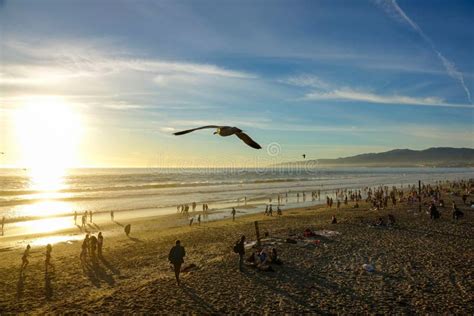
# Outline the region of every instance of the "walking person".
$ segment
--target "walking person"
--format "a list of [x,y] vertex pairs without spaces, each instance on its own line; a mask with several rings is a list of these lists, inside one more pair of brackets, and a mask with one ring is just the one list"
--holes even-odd
[[81,261],[85,261],[86,260],[89,247],[89,234],[86,234],[85,238],[84,239],[81,247],[81,251],[80,255]]
[[97,243],[98,257],[101,258],[102,256],[103,240],[103,236],[101,232],[99,232],[97,238]]
[[46,254],[45,267],[45,271],[48,272],[49,272],[49,267],[53,268],[54,271],[54,267],[51,262],[51,256],[52,248],[51,244],[48,244],[46,247]]
[[92,216],[93,218],[93,212],[91,211],[89,211],[90,223],[94,222],[93,221]]
[[131,224],[127,224],[124,228],[124,231],[127,237],[128,237],[131,231]]
[[242,235],[240,239],[238,240],[234,246],[234,252],[238,254],[239,256],[239,271],[243,272],[243,266],[245,253],[245,249],[244,245],[245,241],[245,235]]
[[180,240],[177,240],[175,246],[172,247],[169,253],[168,259],[174,267],[174,271],[176,279],[178,286],[180,285],[180,281],[179,276],[181,269],[181,265],[184,263],[185,251],[184,247],[180,245]]
[[114,211],[111,211],[110,213],[111,221],[114,221]]
[[235,208],[232,208],[231,214],[233,219],[234,222],[235,220],[236,211]]
[[277,214],[278,216],[282,216],[282,211],[278,205],[277,210]]
[[95,261],[96,257],[97,242],[98,242],[97,238],[93,235],[92,235],[89,240],[89,244],[90,248],[89,252],[92,260]]
[[198,224],[200,227],[201,221],[201,214],[198,214],[198,219],[197,217]]
[[77,211],[74,211],[74,224],[77,225]]
[[27,267],[29,263],[28,258],[30,254],[30,252],[31,246],[28,244],[23,254],[22,258],[21,273]]

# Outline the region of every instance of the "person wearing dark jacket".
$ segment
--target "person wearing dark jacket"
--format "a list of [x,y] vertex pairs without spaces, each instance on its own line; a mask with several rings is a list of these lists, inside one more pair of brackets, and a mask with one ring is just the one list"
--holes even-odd
[[244,235],[242,235],[240,239],[240,240],[237,241],[235,245],[235,252],[239,254],[239,270],[242,271],[243,271],[243,267],[245,252],[245,246],[244,248],[245,239],[246,239]]
[[181,270],[181,266],[183,262],[184,264],[185,251],[184,247],[181,246],[179,240],[177,240],[175,246],[171,248],[170,252],[169,253],[168,260],[173,264],[176,280],[178,285],[180,285],[179,275]]

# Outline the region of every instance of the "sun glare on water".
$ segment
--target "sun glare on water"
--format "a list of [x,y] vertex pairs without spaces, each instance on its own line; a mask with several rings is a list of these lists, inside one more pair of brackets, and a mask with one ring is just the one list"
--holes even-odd
[[73,106],[61,98],[53,97],[37,97],[29,100],[17,110],[15,121],[18,141],[21,151],[21,164],[28,168],[32,189],[42,191],[55,191],[61,188],[63,184],[63,178],[68,167],[72,167],[76,162],[76,152],[81,132],[81,126],[78,114],[74,112]]

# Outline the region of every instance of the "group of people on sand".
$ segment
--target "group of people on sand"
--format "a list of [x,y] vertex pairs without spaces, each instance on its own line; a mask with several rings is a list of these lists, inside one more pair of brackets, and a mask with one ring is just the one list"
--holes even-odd
[[[441,198],[441,192],[459,196],[466,195],[462,202],[466,204],[467,199],[472,193],[474,186],[474,181],[448,182],[448,189],[440,183],[435,186],[431,185],[423,185],[422,189],[418,190],[413,186],[408,186],[408,191],[402,188],[382,186],[374,188],[364,188],[367,197],[366,201],[379,209],[385,207],[390,200],[393,206],[401,202],[409,202],[410,198],[417,199],[430,199],[429,206],[430,217],[434,219],[439,218],[440,214],[438,207],[444,208],[444,202]],[[277,249],[272,246],[266,247],[257,246],[247,258],[245,246],[246,238],[243,234],[234,244],[233,251],[239,256],[238,263],[239,270],[243,271],[245,266],[252,267],[260,271],[273,271],[272,264],[283,264],[278,255]],[[87,233],[82,243],[80,257],[82,262],[86,262],[89,258],[93,263],[102,258],[104,239],[101,231],[96,235]],[[173,268],[177,284],[180,285],[180,274],[186,253],[185,249],[181,244],[180,240],[176,240],[167,257]],[[349,200],[357,202],[362,199],[361,190],[336,190],[336,196],[344,196],[344,201]],[[383,217],[378,217],[373,226],[383,227],[395,225],[396,221],[394,214],[389,214],[386,221]],[[54,267],[51,262],[52,245],[48,244],[46,248],[45,259],[45,267],[46,271]],[[27,245],[22,257],[21,273],[28,267],[31,246]],[[464,214],[453,200],[452,205],[452,217],[456,220],[462,218]],[[265,215],[272,216],[272,204],[266,206]],[[236,211],[233,207],[231,213],[234,221],[235,219]],[[336,225],[337,219],[332,215],[331,223]],[[126,225],[125,229],[128,236],[130,230],[130,225]],[[84,213],[83,218],[89,214],[92,223],[92,212]],[[187,205],[178,206],[178,210],[182,209],[186,210]],[[204,203],[202,211],[207,211],[208,207]],[[277,211],[281,216],[281,210],[278,206]],[[196,207],[195,203],[192,203],[193,211]],[[110,218],[114,220],[113,211]],[[201,214],[197,217],[199,224]]]
[[255,268],[260,271],[274,271],[271,265],[274,264],[280,265],[283,263],[279,257],[277,251],[275,247],[256,247],[254,251],[252,251],[251,255],[245,258],[245,244],[246,238],[243,234],[240,239],[235,242],[233,249],[234,252],[239,255],[239,262],[238,260],[239,271],[243,272],[245,265]]
[[[430,218],[434,220],[438,219],[441,217],[441,213],[436,205],[436,203],[432,201],[429,206],[428,210],[430,215]],[[458,207],[454,201],[452,203],[452,219],[457,221],[458,220],[462,219],[464,216],[464,212],[461,211]],[[440,208],[445,207],[443,206],[445,205],[441,204]]]
[[[182,205],[177,205],[177,212],[181,214],[186,217],[188,217],[189,216],[190,208],[189,204],[180,204]],[[203,203],[202,206],[202,214],[205,216],[203,217],[207,217],[209,209],[209,205],[207,203]],[[197,204],[196,202],[192,202],[191,205],[192,211],[193,213],[196,212]]]
[[[273,208],[272,204],[268,204],[270,205],[266,205],[264,213],[265,216],[273,216]],[[278,216],[282,216],[282,211],[279,205],[278,206],[276,211]]]
[[[47,244],[46,248],[45,257],[45,272],[48,273],[52,268],[54,272],[54,266],[51,262],[51,258],[52,248],[51,244]],[[29,264],[29,260],[28,259],[30,255],[31,248],[30,244],[28,244],[25,249],[22,256],[22,263],[20,269],[20,273],[23,274]]]
[[[87,211],[87,210],[82,214],[81,219],[81,228],[85,229],[86,227],[87,219],[89,216],[89,222],[92,223],[93,221],[93,212],[91,211]],[[74,216],[73,214],[74,220],[74,224],[77,225],[78,212],[76,211],[74,211]]]
[[93,262],[97,261],[97,258],[103,258],[103,247],[104,239],[102,233],[103,232],[99,232],[97,236],[87,233],[82,243],[80,256],[81,262],[86,262],[89,257]]

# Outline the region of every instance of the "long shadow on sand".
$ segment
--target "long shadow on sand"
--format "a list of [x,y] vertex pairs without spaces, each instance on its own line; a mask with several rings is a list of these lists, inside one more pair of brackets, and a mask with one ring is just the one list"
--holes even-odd
[[[301,272],[298,267],[287,266],[280,266],[281,272],[279,273],[263,272],[256,271],[253,273],[243,270],[248,275],[249,279],[253,280],[260,285],[267,287],[269,292],[273,292],[285,297],[296,304],[305,309],[309,309],[313,312],[320,314],[329,314],[329,313],[309,304],[310,303],[314,303],[314,301],[311,297],[311,291],[316,291],[320,293],[327,293],[327,295],[333,295],[336,293],[349,296],[355,300],[363,301],[368,304],[372,304],[373,302],[370,298],[364,297],[354,294],[353,289],[342,286],[338,283],[332,282],[325,278],[320,276],[312,276],[307,273]],[[278,287],[278,283],[276,279],[283,284],[293,284],[295,288],[300,288],[302,283],[303,284],[309,285],[305,287],[308,292],[307,298],[301,297],[287,291]]]
[[129,239],[135,242],[143,242],[143,241],[135,237],[127,236]]
[[463,239],[467,239],[474,240],[474,237],[459,235],[451,233],[434,230],[425,229],[402,227],[398,227],[398,229],[404,231],[417,233],[425,235],[428,234],[440,235],[448,237],[453,237]]
[[[266,275],[261,275],[261,273],[267,274],[269,272],[260,272],[256,271],[254,274],[250,274],[248,271],[244,270],[244,271],[249,277],[249,279],[253,280],[258,284],[267,287],[269,293],[273,292],[278,294],[282,296],[296,304],[305,309],[309,308],[308,300],[305,300],[298,297],[285,290],[278,288],[275,284],[273,277]],[[319,314],[327,314],[313,306],[311,309],[313,312],[317,312]],[[300,282],[290,277],[286,278],[290,283],[296,282]],[[306,283],[311,281],[307,278],[303,281]]]
[[120,273],[119,269],[115,268],[105,257],[101,256],[98,256],[99,260],[102,262],[105,267],[109,269],[112,273],[116,275],[120,275]]
[[122,227],[124,227],[124,225],[119,222],[114,220],[113,222],[118,225]]
[[112,275],[109,275],[104,268],[100,266],[99,262],[95,259],[88,261],[84,261],[86,260],[81,261],[81,265],[84,273],[89,279],[93,285],[100,289],[101,285],[101,282],[104,281],[108,284],[112,286],[116,283]]
[[25,281],[25,277],[23,269],[20,270],[19,278],[17,284],[17,289],[16,298],[19,299],[22,297],[23,297],[24,287]]
[[195,303],[196,306],[202,310],[198,313],[211,314],[215,315],[219,313],[218,312],[215,308],[204,300],[197,294],[196,294],[195,290],[185,285],[181,285],[181,289],[182,288],[184,293],[190,297]]
[[51,273],[47,271],[45,273],[45,296],[47,300],[51,299],[53,295],[53,290],[52,281],[53,277]]

